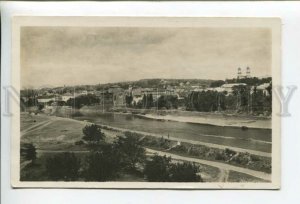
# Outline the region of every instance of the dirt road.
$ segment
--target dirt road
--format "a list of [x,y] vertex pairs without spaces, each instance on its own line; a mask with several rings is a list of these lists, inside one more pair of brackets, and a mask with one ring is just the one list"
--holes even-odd
[[165,156],[169,157],[169,155],[173,159],[184,161],[193,162],[207,165],[211,166],[216,167],[223,171],[223,175],[221,175],[221,179],[224,180],[227,178],[229,177],[225,175],[230,171],[234,171],[250,175],[264,180],[271,181],[271,174],[269,174],[262,172],[248,169],[231,165],[218,162],[211,161],[200,159],[193,158],[180,156],[178,155],[160,151],[154,150],[147,148],[146,147],[146,151],[149,153],[155,154],[155,153],[161,156]]

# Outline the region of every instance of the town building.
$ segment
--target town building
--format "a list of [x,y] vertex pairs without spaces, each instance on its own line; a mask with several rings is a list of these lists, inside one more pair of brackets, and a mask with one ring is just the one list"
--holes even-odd
[[49,103],[52,102],[56,101],[56,98],[54,97],[50,97],[52,98],[38,98],[37,100],[39,104],[44,104],[44,105]]
[[74,94],[68,93],[66,93],[61,96],[61,101],[67,102],[69,99],[74,98]]
[[225,91],[229,94],[231,94],[234,90],[235,87],[246,86],[248,85],[244,83],[232,83],[228,84],[224,84],[220,87],[216,87],[220,89],[216,90],[219,92],[223,92]]
[[[264,83],[256,87],[257,90],[261,90],[262,91],[264,95],[269,96],[270,94],[268,90],[269,86],[270,88],[270,83]],[[252,92],[254,89],[254,87],[252,87]]]

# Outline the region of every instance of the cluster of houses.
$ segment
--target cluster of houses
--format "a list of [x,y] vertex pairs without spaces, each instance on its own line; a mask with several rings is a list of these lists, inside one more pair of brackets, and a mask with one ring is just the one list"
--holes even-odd
[[171,95],[177,97],[179,100],[183,98],[181,90],[177,93],[176,90],[169,87],[167,88],[151,88],[129,87],[128,89],[124,89],[117,85],[113,85],[107,89],[99,91],[100,90],[89,91],[83,90],[85,91],[76,91],[74,88],[74,91],[61,94],[57,93],[53,94],[44,93],[38,96],[37,97],[37,102],[46,105],[50,104],[55,105],[59,102],[63,102],[67,103],[68,100],[72,99],[89,94],[93,95],[98,98],[98,103],[101,104],[110,105],[116,107],[121,107],[126,106],[126,96],[132,96],[132,104],[136,104],[143,99],[144,95],[152,95],[154,101],[157,101],[159,97],[166,95]]
[[[112,85],[111,87],[101,90],[80,90],[76,91],[75,88],[73,91],[65,92],[61,94],[57,92],[46,93],[42,93],[36,97],[39,104],[49,105],[66,104],[69,100],[77,97],[91,94],[97,98],[97,104],[107,105],[115,107],[122,107],[126,106],[126,97],[132,97],[131,103],[136,104],[143,100],[144,96],[152,95],[153,103],[157,101],[159,97],[164,96],[174,96],[180,101],[184,101],[189,94],[194,91],[213,91],[225,93],[229,95],[233,93],[235,87],[240,86],[248,86],[244,83],[228,83],[224,84],[219,87],[208,87],[204,85],[195,85],[191,86],[188,81],[187,83],[181,83],[176,86],[166,86],[163,88],[145,88],[129,86],[128,90],[116,85]],[[255,87],[258,90],[262,90],[264,94],[269,95],[267,89],[270,85],[269,83],[265,83]],[[29,100],[25,98],[27,97],[22,97],[24,101]],[[252,86],[251,91],[253,92],[254,88]]]

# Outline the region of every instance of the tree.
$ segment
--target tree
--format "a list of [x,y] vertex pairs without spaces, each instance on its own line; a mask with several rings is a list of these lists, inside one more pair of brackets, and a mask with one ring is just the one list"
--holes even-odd
[[153,106],[154,103],[153,96],[151,93],[148,97],[147,95],[148,99],[148,108],[154,107]]
[[219,80],[211,82],[210,87],[219,87],[223,85],[224,83],[225,85],[225,81],[221,80]]
[[82,139],[89,142],[97,142],[101,141],[105,139],[105,135],[101,130],[101,128],[97,125],[93,124],[91,125],[86,125],[83,129],[83,131],[82,129],[84,135]]
[[171,163],[171,157],[161,156],[155,155],[150,159],[152,160],[147,161],[145,166],[144,173],[149,181],[154,182],[202,182],[201,176],[196,174],[199,172],[199,168],[195,165],[191,163],[187,162],[179,163]]
[[86,167],[84,171],[84,178],[88,181],[107,181],[115,179],[118,175],[118,173],[120,169],[120,156],[114,148],[113,145],[107,144],[101,144],[103,145],[97,147],[97,149],[95,149],[87,156],[86,161]]
[[153,182],[166,182],[170,181],[170,165],[171,159],[170,157],[154,155],[151,159],[147,161],[144,169],[144,173],[146,176],[148,181]]
[[222,97],[218,92],[214,91],[194,91],[188,96],[187,105],[187,109],[190,110],[194,110],[202,112],[206,112],[215,111],[218,109],[218,101],[220,100],[220,105],[222,109],[225,109],[224,105],[224,101]]
[[154,104],[153,95],[151,94],[144,94],[142,99],[141,101],[142,105],[140,105],[144,108],[150,108],[154,106]]
[[130,132],[125,132],[124,136],[118,136],[117,140],[114,143],[115,149],[119,151],[120,155],[122,155],[121,159],[121,163],[124,169],[131,170],[135,170],[138,163],[143,163],[145,159],[145,150],[140,144],[139,137],[135,135]]
[[46,162],[46,171],[49,178],[50,179],[56,181],[56,180],[73,181],[78,179],[79,175],[80,164],[80,160],[72,153],[64,152],[66,153],[60,153],[54,156],[47,159]]
[[90,105],[99,103],[99,99],[93,94],[89,94],[85,95],[81,95],[74,98],[71,98],[67,100],[66,104],[69,106],[71,106],[75,108],[79,109],[84,106],[86,105]]
[[194,164],[186,162],[182,162],[184,163],[179,163],[171,164],[170,173],[170,181],[173,182],[198,182],[203,181],[200,175],[196,175],[199,171],[199,167],[198,167]]
[[32,165],[35,162],[36,158],[36,150],[35,146],[31,143],[26,143],[21,145],[21,156],[27,160],[31,160]]
[[163,95],[158,98],[158,103],[157,101],[158,108],[167,108],[165,109],[177,108],[178,106],[178,100],[177,96],[169,95]]
[[131,106],[133,100],[133,96],[130,94],[131,95],[126,95],[125,98],[126,105]]

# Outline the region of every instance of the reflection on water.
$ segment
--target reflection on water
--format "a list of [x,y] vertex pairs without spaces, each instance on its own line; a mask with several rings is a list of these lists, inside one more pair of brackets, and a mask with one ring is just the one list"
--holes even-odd
[[246,130],[242,130],[241,128],[231,127],[225,127],[209,125],[188,123],[171,121],[148,119],[141,116],[128,114],[110,113],[86,113],[80,116],[74,118],[78,120],[85,120],[96,123],[121,128],[159,134],[167,136],[168,135],[172,137],[199,141],[236,147],[266,152],[271,152],[271,129],[256,129],[250,128]]

